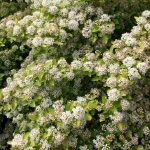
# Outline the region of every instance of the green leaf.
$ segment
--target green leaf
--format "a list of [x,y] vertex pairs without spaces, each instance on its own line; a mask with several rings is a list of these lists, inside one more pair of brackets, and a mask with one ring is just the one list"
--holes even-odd
[[118,127],[120,131],[123,131],[123,124],[124,123],[120,122],[117,124],[117,128]]
[[107,36],[103,36],[102,41],[104,44],[107,44],[109,39],[109,37]]
[[107,99],[106,95],[103,94],[102,97],[102,102],[104,105],[107,101]]
[[138,145],[136,150],[144,150],[144,149],[142,145]]
[[86,113],[85,116],[86,120],[90,121],[92,118],[92,116],[88,113]]
[[16,100],[12,100],[12,107],[14,110],[17,106],[17,101]]
[[8,112],[11,108],[10,104],[8,102],[5,106],[5,107]]
[[92,32],[94,33],[99,31],[100,30],[98,25],[94,24],[92,26]]
[[101,122],[105,121],[105,116],[102,114],[100,114],[99,117],[100,118],[99,121]]
[[98,103],[98,101],[94,100],[91,101],[90,100],[88,104],[89,108],[95,108],[96,110]]
[[28,132],[24,134],[23,137],[24,140],[28,140],[28,138],[30,134],[30,132]]

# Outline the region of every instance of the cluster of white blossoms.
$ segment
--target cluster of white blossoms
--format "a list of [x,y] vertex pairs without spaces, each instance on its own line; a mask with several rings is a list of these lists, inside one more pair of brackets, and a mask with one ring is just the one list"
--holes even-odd
[[[149,63],[150,35],[149,29],[150,19],[150,11],[144,11],[141,17],[136,18],[138,25],[132,28],[131,33],[126,33],[122,35],[121,40],[114,41],[110,49],[106,50],[109,39],[115,28],[110,16],[104,13],[101,7],[94,6],[85,1],[69,0],[32,0],[31,5],[32,13],[28,15],[17,17],[15,15],[0,22],[0,32],[3,28],[2,37],[8,39],[10,43],[21,43],[22,47],[12,49],[18,49],[24,51],[26,45],[31,50],[20,69],[14,73],[13,77],[7,79],[6,87],[2,89],[2,95],[0,91],[0,107],[2,112],[15,123],[15,128],[12,140],[9,142],[12,149],[23,150],[41,150],[70,149],[91,150],[95,149],[110,150],[124,149],[143,150],[149,150],[150,146],[149,141],[150,131],[149,127],[150,117],[148,97],[149,85],[147,81],[150,66]],[[4,47],[7,43],[8,42],[4,42]]]

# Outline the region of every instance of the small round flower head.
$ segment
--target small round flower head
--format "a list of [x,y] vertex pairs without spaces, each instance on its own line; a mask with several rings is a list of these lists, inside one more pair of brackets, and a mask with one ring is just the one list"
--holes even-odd
[[16,134],[13,139],[11,144],[13,148],[14,147],[19,146],[21,148],[23,148],[27,141],[23,139],[23,136],[19,134]]
[[99,135],[95,137],[97,138],[93,140],[94,145],[96,149],[98,149],[103,146],[101,145],[104,145],[105,141],[104,137]]
[[135,79],[140,77],[140,75],[137,69],[135,68],[129,68],[128,72],[128,76],[132,79]]
[[26,30],[27,34],[33,35],[35,32],[36,28],[35,27],[31,25],[32,26],[28,26],[27,28],[27,32]]
[[75,75],[72,71],[68,72],[66,74],[67,79],[71,80],[74,79]]
[[22,30],[21,27],[16,25],[15,27],[14,25],[13,31],[13,35],[17,35],[21,34]]
[[110,64],[109,67],[109,73],[113,74],[117,74],[119,70],[119,64],[115,63],[117,64]]
[[77,102],[86,102],[86,99],[83,97],[77,97]]
[[150,136],[150,131],[149,127],[144,127],[143,129],[143,133],[148,136],[149,134]]
[[72,30],[77,30],[79,25],[79,23],[75,20],[70,20],[68,23],[68,28]]
[[47,38],[49,37],[45,38],[44,39],[43,44],[51,46],[54,44],[54,39],[52,38]]
[[122,110],[128,110],[130,108],[130,104],[129,101],[128,101],[124,99],[122,101],[121,99],[121,104]]
[[84,119],[85,112],[83,108],[80,106],[75,107],[77,108],[73,108],[72,112],[73,110],[73,115],[75,119],[79,119],[80,120]]
[[144,25],[144,29],[145,28],[147,32],[150,32],[150,23],[148,23]]
[[74,19],[76,15],[76,12],[74,11],[70,11],[68,14],[68,18],[70,19]]
[[112,89],[107,92],[108,96],[108,100],[115,101],[117,101],[121,96],[119,91],[115,88],[113,89]]
[[100,65],[95,67],[95,71],[99,77],[100,76],[101,76],[106,74],[108,70],[105,64],[104,65]]
[[123,64],[128,68],[130,68],[137,62],[131,57],[130,56],[126,57],[123,61]]
[[52,1],[47,0],[43,0],[42,2],[42,6],[48,8],[50,6],[51,2]]
[[101,20],[100,18],[101,22],[109,22],[110,20],[110,16],[106,14],[102,14],[104,15],[101,15]]
[[141,16],[141,17],[136,18],[137,24],[142,25],[147,23],[147,21],[145,17]]
[[63,141],[65,137],[64,134],[57,132],[58,133],[54,135],[54,140],[55,138],[54,143],[56,146],[60,145]]
[[71,67],[76,70],[78,70],[82,67],[82,63],[80,61],[76,60],[75,60],[71,63]]
[[42,45],[43,41],[44,40],[40,37],[35,37],[32,41],[33,46],[38,47]]
[[13,28],[15,24],[16,23],[12,20],[8,20],[6,23],[6,27],[9,28]]
[[105,52],[103,55],[103,59],[105,63],[110,63],[108,62],[114,58],[114,56],[112,52]]
[[123,77],[121,77],[118,81],[118,86],[124,89],[127,88],[129,84],[129,80]]
[[115,111],[117,112],[114,112],[114,116],[113,114],[112,118],[115,124],[116,123],[117,123],[123,120],[123,113],[119,112]]
[[136,38],[133,38],[131,34],[127,33],[126,33],[122,35],[121,39],[124,41],[127,46],[135,46],[137,43]]
[[150,17],[150,11],[148,10],[146,10],[142,12],[142,16],[147,18]]
[[91,28],[87,27],[84,27],[82,30],[82,35],[86,38],[88,38],[92,35]]
[[131,31],[131,34],[134,36],[139,36],[141,33],[141,27],[139,26],[134,26]]
[[58,12],[58,8],[55,6],[51,6],[48,8],[48,12],[52,14],[53,15],[54,15]]
[[62,115],[61,113],[60,119],[61,119],[63,123],[67,125],[71,123],[73,119],[73,116],[70,111],[65,111],[67,112],[62,112]]
[[116,77],[109,77],[106,82],[106,84],[110,87],[115,87],[117,83],[117,81]]
[[78,147],[81,149],[79,150],[89,150],[87,145],[82,146]]
[[89,72],[92,72],[94,68],[94,64],[90,61],[86,62],[83,64],[84,69]]
[[63,17],[67,17],[68,13],[68,9],[64,8],[61,10],[61,13]]
[[148,63],[146,62],[141,62],[137,64],[137,67],[139,71],[143,74],[145,74],[147,72],[148,68]]
[[37,138],[37,135],[38,137],[40,133],[39,129],[35,128],[31,130],[30,135],[31,140],[35,140],[33,139]]
[[100,7],[98,7],[96,11],[96,13],[100,18],[103,13],[103,9]]

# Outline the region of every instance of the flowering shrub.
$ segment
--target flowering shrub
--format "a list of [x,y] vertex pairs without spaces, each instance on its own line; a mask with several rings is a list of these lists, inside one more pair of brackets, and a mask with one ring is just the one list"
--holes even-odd
[[[37,150],[64,149],[95,150],[150,150],[150,125],[149,80],[150,66],[149,61],[150,39],[150,11],[145,10],[140,17],[136,17],[136,25],[132,28],[130,33],[126,33],[122,34],[121,39],[112,42],[111,37],[115,29],[115,23],[110,15],[105,14],[102,8],[89,2],[69,0],[64,1],[62,0],[32,0],[30,10],[23,13],[17,13],[4,19],[0,22],[1,48],[1,60],[2,64],[0,69],[5,73],[1,74],[7,76],[7,72],[13,76],[6,79],[6,85],[0,92],[0,106],[1,114],[6,116],[9,120],[1,136],[4,140],[0,142],[7,141],[12,150]],[[21,69],[14,71],[10,69],[16,69],[21,62]],[[13,130],[6,130],[9,128]]]
[[4,0],[0,0],[0,19],[5,17],[18,11],[18,10],[22,10],[26,8],[27,7],[27,3],[26,2],[21,0],[20,2],[20,0],[16,2],[11,0],[11,1]]

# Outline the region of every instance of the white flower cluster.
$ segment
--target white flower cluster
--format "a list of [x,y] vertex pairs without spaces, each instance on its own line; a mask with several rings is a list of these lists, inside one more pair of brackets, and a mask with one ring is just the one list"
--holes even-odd
[[[148,97],[149,91],[149,82],[147,82],[149,70],[149,56],[148,52],[150,45],[150,34],[149,30],[150,18],[150,11],[143,12],[141,17],[136,18],[138,26],[133,27],[130,33],[126,33],[122,35],[121,40],[116,40],[109,51],[99,52],[100,49],[107,48],[107,43],[114,30],[114,25],[111,21],[111,17],[103,12],[101,8],[84,1],[65,0],[31,0],[32,13],[28,15],[16,18],[13,15],[11,19],[3,20],[0,24],[0,30],[4,27],[4,33],[2,37],[7,39],[11,42],[22,43],[22,46],[31,48],[29,55],[24,62],[19,70],[14,73],[13,77],[7,79],[7,86],[0,91],[0,96],[2,108],[2,112],[16,124],[12,141],[10,142],[13,149],[20,149],[31,150],[38,149],[42,150],[57,149],[78,149],[83,150],[98,149],[107,150],[139,148],[142,144],[143,149],[149,146],[149,137],[150,132],[149,125],[150,118]],[[11,48],[17,50],[17,46]],[[9,67],[9,62],[5,62]],[[18,49],[24,50],[24,47]]]

